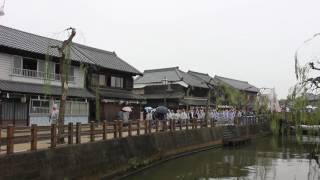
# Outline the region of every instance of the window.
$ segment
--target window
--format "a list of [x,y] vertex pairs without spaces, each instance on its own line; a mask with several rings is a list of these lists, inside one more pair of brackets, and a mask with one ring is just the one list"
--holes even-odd
[[18,56],[13,56],[13,61],[14,59],[13,64],[13,68],[17,69],[21,69],[22,67],[22,57]]
[[99,77],[99,86],[106,86],[106,79],[105,75],[100,74]]
[[[65,115],[88,115],[88,109],[87,102],[79,101],[66,101],[65,110]],[[31,105],[30,114],[44,115],[48,116],[50,112],[51,108],[50,103],[51,105],[52,101],[45,99],[37,100],[39,99],[32,99],[31,101]],[[60,103],[59,101],[55,101],[56,105],[57,103],[58,108],[60,107]]]
[[37,71],[37,60],[29,58],[25,58],[24,56],[23,61],[23,69]]
[[68,81],[74,81],[75,80],[74,77],[74,67],[70,65],[69,68],[68,77]]
[[124,78],[120,77],[111,76],[111,87],[122,88],[123,88],[123,79]]
[[30,113],[33,114],[46,114],[48,115],[50,111],[49,102],[49,100],[38,100],[32,99],[31,102],[31,106]]
[[[74,73],[74,67],[70,65],[69,64],[68,77],[68,81],[73,81],[75,80]],[[55,75],[55,80],[60,80],[60,65],[59,63],[55,63],[54,73]]]
[[97,86],[98,84],[99,78],[98,74],[92,74],[91,83],[92,86]]

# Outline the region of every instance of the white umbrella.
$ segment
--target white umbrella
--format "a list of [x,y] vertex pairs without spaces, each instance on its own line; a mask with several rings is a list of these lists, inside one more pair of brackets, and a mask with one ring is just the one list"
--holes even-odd
[[132,108],[128,106],[124,107],[123,106],[122,111],[128,112],[132,112]]

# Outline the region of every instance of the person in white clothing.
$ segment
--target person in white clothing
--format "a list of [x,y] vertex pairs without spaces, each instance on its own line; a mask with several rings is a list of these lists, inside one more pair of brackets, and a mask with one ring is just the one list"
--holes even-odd
[[57,107],[57,104],[53,104],[52,109],[49,116],[49,123],[52,124],[57,124],[59,113],[59,111]]

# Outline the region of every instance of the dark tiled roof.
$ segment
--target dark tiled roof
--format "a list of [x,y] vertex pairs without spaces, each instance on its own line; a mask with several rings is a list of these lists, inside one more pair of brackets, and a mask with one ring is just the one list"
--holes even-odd
[[[0,46],[12,48],[45,55],[48,54],[55,57],[59,57],[59,54],[56,48],[48,48],[51,46],[57,46],[62,44],[62,41],[57,40],[48,38],[25,32],[0,25]],[[120,58],[113,52],[106,51],[98,49],[75,43],[74,42],[71,51],[71,59],[75,61],[91,64],[95,64],[102,67],[109,69],[136,74],[142,74],[138,70],[124,61]]]
[[137,84],[145,84],[158,83],[162,83],[162,79],[163,80],[165,76],[169,82],[174,82],[183,81],[187,84],[194,87],[208,88],[206,84],[201,80],[191,75],[180,70],[179,67],[173,67],[169,68],[157,69],[149,70],[145,70],[143,74],[143,76],[141,76],[136,79],[134,83]]
[[[126,90],[114,89],[104,88],[99,90],[100,95],[104,98],[118,99],[123,100],[143,100],[143,97],[139,95],[135,94],[134,95],[132,91]],[[96,90],[92,90],[93,92]]]
[[235,80],[237,79],[232,79],[224,77],[218,76],[216,75],[214,78],[216,83],[218,81],[222,81],[222,82],[227,84],[233,87],[234,88],[245,91],[248,91],[258,93],[259,91],[259,89],[245,81]]
[[182,79],[182,77],[178,71],[178,67],[170,67],[172,68],[155,69],[149,70],[145,70],[143,74],[143,76],[138,77],[135,81],[134,83],[136,84],[155,83],[161,83],[164,78],[165,77],[166,77],[168,81],[174,82],[181,81]]
[[[55,96],[57,96],[61,95],[61,87],[48,85],[48,86],[41,84],[36,84],[19,82],[11,81],[0,80],[0,89],[1,91],[10,92],[17,92],[31,94],[47,94]],[[93,94],[92,94],[84,88],[69,88],[68,92],[68,96],[75,97],[94,98]]]
[[208,74],[197,72],[189,70],[187,73],[204,81],[207,83],[209,83],[213,85],[214,85],[214,82],[212,77]]

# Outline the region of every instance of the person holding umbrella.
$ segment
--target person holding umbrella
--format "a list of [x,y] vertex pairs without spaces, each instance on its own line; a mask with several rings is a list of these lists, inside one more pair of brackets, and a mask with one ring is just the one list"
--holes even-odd
[[126,106],[122,108],[123,114],[122,112],[122,116],[124,123],[128,123],[129,121],[129,116],[131,111],[132,113],[132,108],[128,106]]

